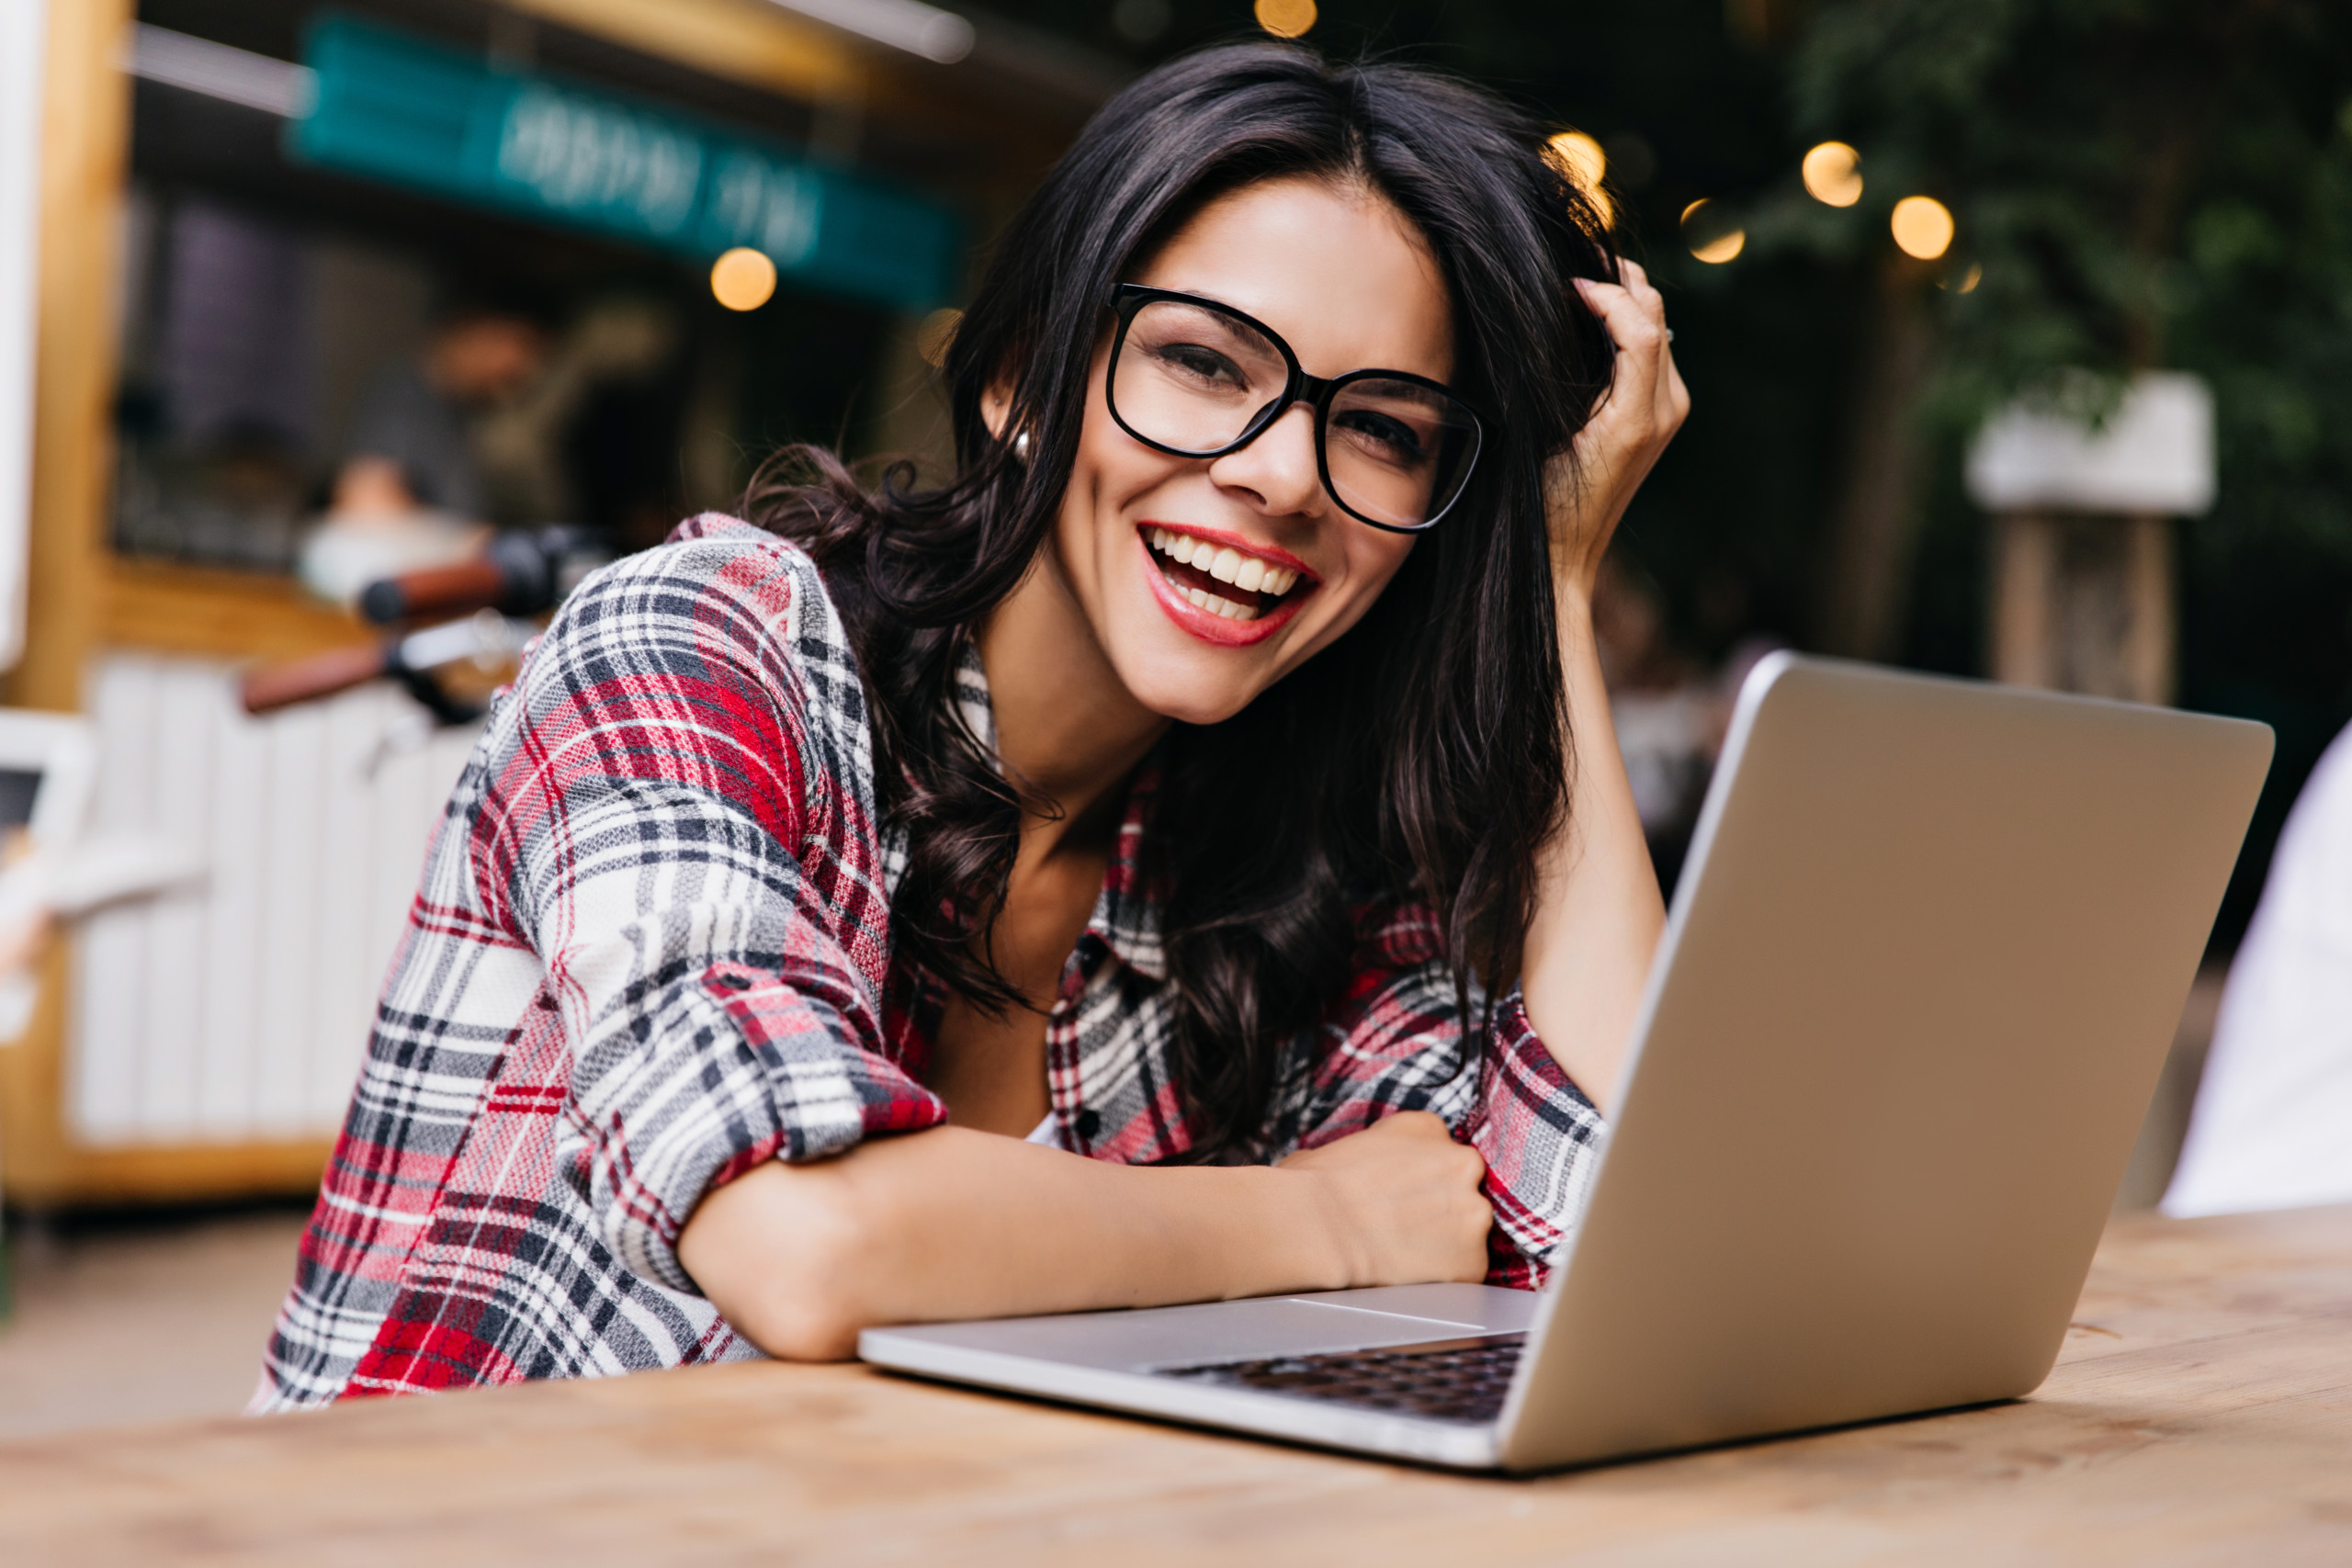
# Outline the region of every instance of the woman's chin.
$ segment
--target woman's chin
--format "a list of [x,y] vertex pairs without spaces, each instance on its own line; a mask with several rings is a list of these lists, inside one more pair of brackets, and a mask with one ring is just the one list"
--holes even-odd
[[1232,717],[1259,694],[1257,682],[1236,679],[1211,682],[1185,681],[1163,665],[1127,681],[1130,693],[1144,708],[1176,722],[1194,726],[1213,725]]
[[1274,624],[1262,626],[1216,617],[1152,590],[1159,585],[1137,583],[1132,592],[1114,592],[1110,615],[1115,625],[1099,628],[1103,644],[1132,696],[1147,709],[1181,723],[1207,726],[1235,716],[1279,676],[1282,657],[1277,651],[1294,639],[1282,635],[1294,615],[1283,612]]
[[1179,723],[1207,726],[1232,717],[1259,694],[1265,685],[1261,660],[1247,650],[1206,648],[1167,627],[1129,627],[1127,635],[1107,638],[1113,665],[1134,700],[1145,709]]

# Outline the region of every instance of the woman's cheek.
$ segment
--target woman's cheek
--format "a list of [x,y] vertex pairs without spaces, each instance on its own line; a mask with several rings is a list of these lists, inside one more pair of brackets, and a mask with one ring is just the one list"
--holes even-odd
[[1332,618],[1314,641],[1317,650],[1338,638],[1361,620],[1390,585],[1416,543],[1414,536],[1391,535],[1359,526],[1362,533],[1376,536],[1352,543],[1341,594],[1334,598]]

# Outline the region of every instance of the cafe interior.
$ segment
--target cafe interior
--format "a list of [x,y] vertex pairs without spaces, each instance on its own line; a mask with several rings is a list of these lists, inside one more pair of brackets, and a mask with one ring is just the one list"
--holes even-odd
[[[406,0],[349,7],[281,0],[156,0],[130,22],[129,67],[89,103],[83,133],[114,152],[69,222],[112,261],[108,283],[68,302],[105,381],[83,391],[106,406],[69,454],[98,507],[36,568],[73,578],[74,598],[36,597],[20,692],[74,693],[98,739],[90,830],[171,842],[204,865],[199,886],[119,903],[77,928],[22,1043],[0,1055],[6,1190],[28,1209],[232,1199],[311,1188],[339,1120],[378,985],[413,888],[416,852],[471,743],[472,702],[502,675],[498,637],[405,682],[337,676],[334,657],[376,649],[378,630],[348,606],[364,580],[468,557],[479,526],[551,540],[562,573],[659,542],[677,518],[734,503],[760,457],[797,439],[938,464],[944,428],[928,363],[951,326],[971,240],[1000,219],[1116,78],[1103,62],[1043,37],[928,45],[941,59],[768,6]],[[502,400],[469,495],[406,535],[349,539],[345,560],[315,537],[362,420],[399,419],[400,372],[470,319],[495,360],[501,326],[521,341],[529,393]],[[721,164],[704,210],[686,210],[697,161]],[[239,700],[256,671],[297,694]]]

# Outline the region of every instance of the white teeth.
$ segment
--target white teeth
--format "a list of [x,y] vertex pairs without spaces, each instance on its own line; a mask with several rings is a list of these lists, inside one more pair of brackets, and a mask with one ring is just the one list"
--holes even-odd
[[1190,603],[1196,608],[1205,608],[1209,597],[1204,591],[1195,588],[1188,588],[1183,591]]
[[[1231,582],[1241,592],[1261,592],[1277,597],[1286,594],[1301,576],[1296,570],[1276,566],[1228,547],[1157,525],[1146,534],[1150,547],[1180,564],[1193,565],[1218,581]],[[1230,613],[1241,619],[1258,619],[1256,605],[1233,605],[1222,598],[1189,588],[1186,592],[1197,605],[1205,598],[1210,604],[1228,606],[1219,614]]]

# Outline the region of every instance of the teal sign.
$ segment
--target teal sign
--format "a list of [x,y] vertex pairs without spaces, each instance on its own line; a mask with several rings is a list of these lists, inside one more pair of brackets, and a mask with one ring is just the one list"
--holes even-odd
[[765,252],[784,277],[912,310],[938,303],[951,292],[957,254],[956,223],[945,209],[876,181],[804,161],[784,147],[598,88],[542,75],[494,70],[474,58],[367,22],[330,16],[311,28],[305,58],[318,82],[313,111],[288,124],[290,153],[312,163],[669,250],[703,262],[741,245]]

